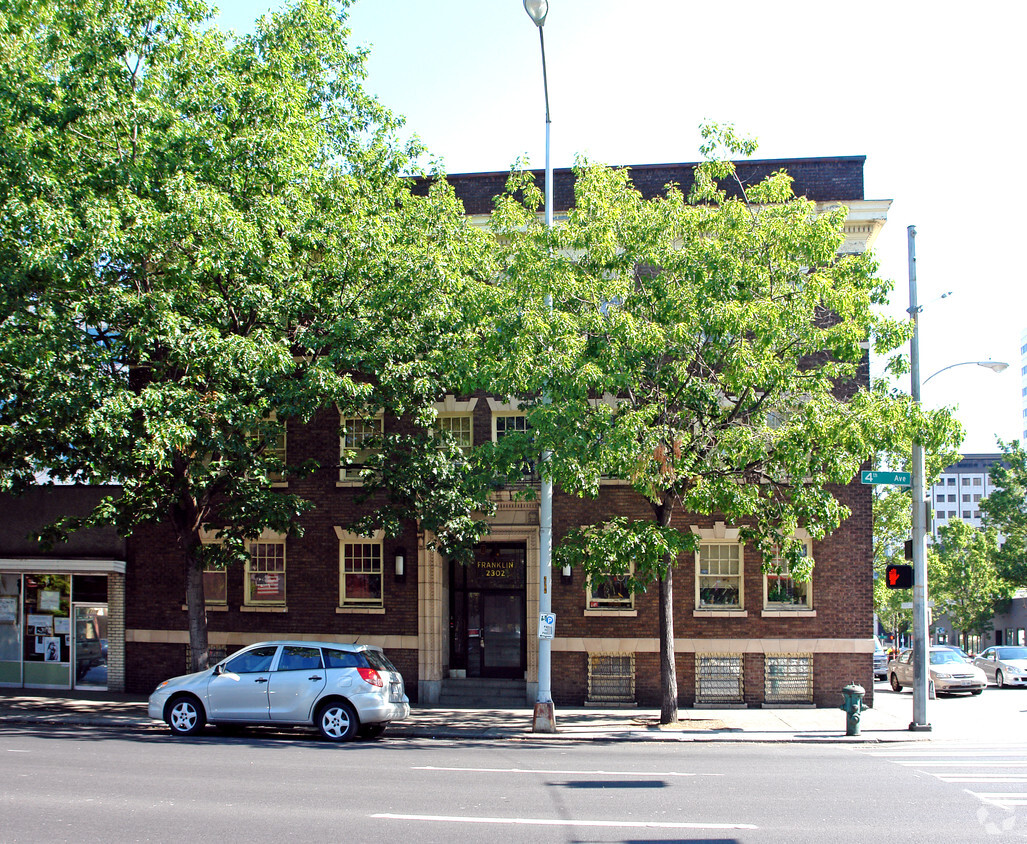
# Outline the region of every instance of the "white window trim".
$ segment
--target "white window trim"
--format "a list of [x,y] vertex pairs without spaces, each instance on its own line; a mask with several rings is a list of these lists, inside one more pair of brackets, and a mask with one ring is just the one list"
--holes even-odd
[[250,591],[250,567],[252,556],[248,553],[244,568],[244,601],[241,610],[252,612],[256,611],[283,612],[287,604],[288,586],[288,561],[285,534],[269,530],[265,530],[260,533],[259,538],[246,540],[247,548],[252,544],[281,544],[283,549],[283,570],[282,574],[286,576],[286,599],[271,601],[252,601]]
[[[384,555],[384,530],[375,531],[370,537],[346,531],[338,526],[333,526],[339,541],[338,556],[338,603],[337,612],[346,612],[372,614],[384,613],[385,562]],[[345,592],[344,547],[347,543],[364,545],[371,544],[378,545],[380,550],[379,557],[380,562],[381,594],[377,602],[365,600],[347,602]]]
[[470,442],[466,445],[460,446],[465,454],[473,448],[475,444],[474,439],[474,433],[473,414],[462,412],[442,412],[437,415],[437,428],[443,431],[442,420],[446,419],[450,420],[455,419],[468,420],[469,426]]
[[[585,582],[585,616],[602,616],[637,617],[637,610],[635,606],[635,592],[630,593],[628,602],[618,605],[609,605],[594,608],[590,606],[592,599],[592,577],[588,576]],[[626,574],[633,575],[636,568],[632,561]]]
[[[378,422],[378,435],[384,435],[384,412],[380,410],[378,412],[365,416],[357,414],[346,414],[340,412],[339,432],[339,455],[340,467],[336,486],[358,486],[362,484],[362,480],[359,475],[361,467],[368,457],[375,450],[367,449],[353,452],[355,456],[352,461],[346,460],[345,427],[348,420],[365,421],[372,420]],[[347,470],[347,463],[355,464]]]
[[747,617],[748,613],[745,607],[745,548],[739,537],[739,528],[726,528],[724,522],[717,521],[712,528],[700,528],[692,524],[691,532],[699,537],[701,545],[735,545],[739,547],[739,602],[737,606],[729,607],[703,606],[700,601],[700,550],[696,549],[693,555],[694,591],[693,617]]
[[[812,617],[816,615],[814,607],[813,585],[812,578],[806,585],[806,602],[804,606],[791,604],[775,603],[769,601],[768,572],[762,572],[763,586],[763,608],[762,617]],[[807,555],[812,558],[813,554],[812,540],[808,532],[804,529],[799,529],[792,535],[806,546]]]

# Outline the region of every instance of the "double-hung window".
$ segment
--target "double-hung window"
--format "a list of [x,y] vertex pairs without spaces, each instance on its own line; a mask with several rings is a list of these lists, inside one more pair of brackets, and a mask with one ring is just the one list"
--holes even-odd
[[[812,585],[810,581],[805,582],[797,581],[792,577],[788,560],[781,556],[775,556],[771,562],[769,570],[764,574],[764,602],[767,610],[803,610],[812,609]],[[804,558],[809,556],[809,542],[803,539],[801,554]]]
[[450,414],[440,415],[437,420],[438,429],[450,435],[456,444],[466,455],[473,446],[473,427],[471,414]]
[[587,593],[587,610],[634,610],[634,596],[629,586],[629,581],[634,569],[633,564],[628,573],[614,574],[610,573],[594,575],[588,578]]
[[383,431],[383,416],[343,416],[341,420],[340,439],[340,481],[350,482],[359,481],[362,466],[375,449],[376,441],[381,438]]
[[696,554],[697,562],[697,607],[701,609],[714,609],[737,610],[743,609],[743,570],[742,545],[737,542],[703,542]]
[[383,549],[383,532],[379,531],[374,536],[369,538],[346,532],[337,527],[336,532],[339,538],[339,606],[343,608],[374,608],[383,606],[382,573]]
[[246,562],[245,585],[245,603],[252,606],[285,604],[286,598],[286,550],[284,541],[258,541],[249,543],[249,555]]

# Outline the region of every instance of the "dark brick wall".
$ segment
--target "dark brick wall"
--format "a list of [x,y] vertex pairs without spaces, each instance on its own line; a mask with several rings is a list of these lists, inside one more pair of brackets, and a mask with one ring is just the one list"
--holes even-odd
[[[793,179],[793,189],[796,195],[819,201],[841,201],[862,200],[864,196],[863,169],[866,156],[844,156],[839,157],[758,160],[736,162],[738,177],[748,186],[756,183],[784,168]],[[503,193],[509,173],[504,171],[466,174],[450,174],[446,177],[469,214],[487,214],[492,212],[494,198]],[[633,184],[646,199],[665,194],[667,184],[676,183],[686,194],[693,184],[695,163],[628,166]],[[558,168],[553,171],[554,187],[554,210],[564,211],[573,206],[574,176],[570,168]],[[532,170],[532,175],[539,190],[544,190],[544,170]],[[413,192],[425,195],[428,189],[429,179],[418,179]],[[730,194],[738,195],[737,187],[731,182],[722,185]]]

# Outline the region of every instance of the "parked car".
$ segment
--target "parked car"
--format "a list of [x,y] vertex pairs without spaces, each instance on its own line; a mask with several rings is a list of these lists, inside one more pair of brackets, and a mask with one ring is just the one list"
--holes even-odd
[[1027,647],[1019,646],[995,646],[985,650],[973,660],[974,665],[981,669],[990,681],[995,683],[999,688],[1015,685],[1027,685]]
[[873,672],[875,680],[888,680],[888,655],[879,639],[875,637],[875,648],[873,658]]
[[[929,649],[929,675],[937,693],[968,692],[973,695],[981,695],[988,682],[983,671],[972,664],[966,662],[950,648],[935,646]],[[889,663],[889,680],[893,690],[899,692],[905,686],[912,686],[913,680],[912,649],[907,649]]]
[[953,645],[937,645],[936,647],[949,649],[961,657],[965,662],[973,662],[973,657],[960,647]]
[[235,653],[205,671],[179,676],[160,683],[149,699],[148,712],[151,718],[165,721],[174,735],[185,736],[198,733],[208,721],[223,729],[249,725],[314,726],[329,741],[347,741],[359,734],[373,739],[381,735],[389,723],[409,717],[409,707],[402,676],[377,646],[301,641],[274,641],[254,644]]

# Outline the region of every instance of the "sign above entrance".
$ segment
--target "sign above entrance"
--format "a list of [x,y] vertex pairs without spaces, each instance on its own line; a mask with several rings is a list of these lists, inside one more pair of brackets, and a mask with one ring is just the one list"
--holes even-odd
[[538,639],[553,639],[555,632],[555,614],[549,613],[541,613],[539,616]]

